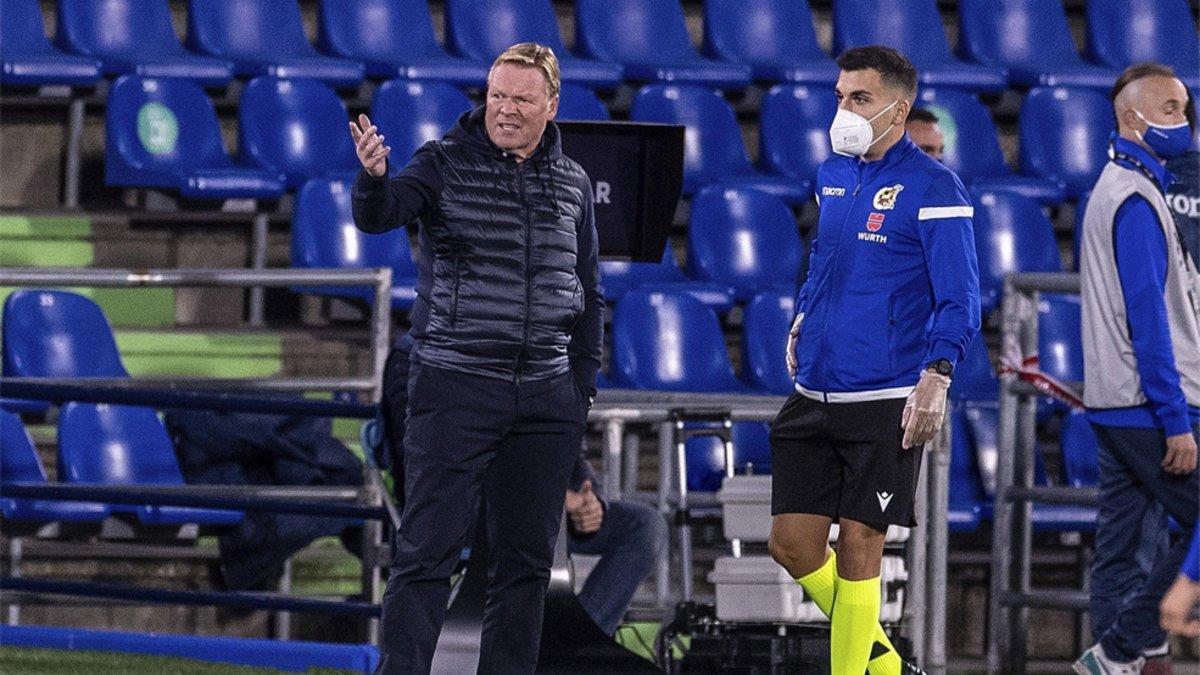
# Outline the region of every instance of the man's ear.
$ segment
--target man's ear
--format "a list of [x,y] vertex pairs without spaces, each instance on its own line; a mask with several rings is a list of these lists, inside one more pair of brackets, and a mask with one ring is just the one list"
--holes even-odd
[[556,117],[559,105],[560,97],[556,95],[553,99],[550,100],[549,105],[548,119],[553,121]]
[[902,127],[906,125],[907,119],[913,103],[906,98],[902,98],[897,103],[893,111],[893,117],[892,124],[901,126]]
[[1127,108],[1119,116],[1120,126],[1132,130],[1139,130],[1143,123],[1141,120],[1132,108]]

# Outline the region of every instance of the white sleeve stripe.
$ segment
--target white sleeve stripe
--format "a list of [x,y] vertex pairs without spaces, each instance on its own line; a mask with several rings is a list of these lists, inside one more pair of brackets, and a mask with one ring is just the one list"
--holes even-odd
[[973,217],[973,207],[969,206],[945,206],[943,207],[926,207],[919,209],[918,216],[918,220],[925,220],[964,217],[968,218]]

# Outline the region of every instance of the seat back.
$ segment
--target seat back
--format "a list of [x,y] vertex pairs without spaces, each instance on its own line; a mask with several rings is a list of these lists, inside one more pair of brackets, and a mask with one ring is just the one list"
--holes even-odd
[[189,49],[207,54],[239,60],[268,60],[289,57],[303,57],[316,55],[315,49],[305,36],[300,10],[296,0],[189,0],[188,25],[186,42]]
[[616,307],[612,324],[614,369],[622,383],[640,389],[666,391],[721,392],[740,390],[716,315],[697,300],[682,292],[654,292],[634,289],[625,294]]
[[1095,90],[1058,87],[1048,88],[1038,87],[1030,91],[1021,107],[1019,119],[1020,160],[1022,172],[1063,183],[1072,199],[1091,189],[1106,162],[1109,137],[1114,127],[1112,108],[1105,94]]
[[147,408],[101,404],[70,403],[62,408],[58,429],[59,449],[59,477],[66,482],[112,484],[183,484],[184,480],[169,435],[153,409]]
[[562,121],[610,121],[610,114],[606,106],[593,91],[577,84],[569,83],[562,83],[559,96],[559,106],[556,119]]
[[343,103],[334,91],[318,81],[303,79],[286,80],[273,77],[259,77],[251,81],[244,90],[239,111],[239,151],[248,162],[286,176],[289,187],[299,188],[307,178],[325,176],[346,176],[357,172],[360,167],[352,140],[347,128],[349,116]]
[[1195,21],[1186,0],[1110,0],[1103,2],[1089,2],[1086,7],[1087,19],[1087,52],[1092,60],[1117,68],[1123,68],[1139,62],[1157,62],[1173,66],[1179,74],[1194,75],[1199,71],[1196,55],[1200,50]]
[[1038,352],[1041,371],[1065,383],[1082,382],[1084,377],[1083,351],[1081,333],[1081,302],[1079,296],[1072,295],[1042,294],[1039,306],[1039,321]]
[[662,260],[658,263],[635,262],[612,260],[601,260],[599,264],[602,282],[608,297],[616,297],[622,295],[628,289],[647,284],[687,282],[687,279],[675,261],[671,247],[669,243],[665,246]]
[[413,260],[407,229],[399,228],[380,234],[365,234],[355,226],[352,213],[350,186],[342,182],[322,179],[313,179],[306,182],[297,195],[292,228],[291,263],[294,268],[355,268],[392,267],[394,281],[417,278],[417,267]]
[[698,56],[688,34],[682,7],[678,0],[575,0],[576,48],[600,60],[625,64],[653,61],[667,63],[695,60]]
[[959,401],[997,401],[999,394],[999,381],[991,362],[983,334],[977,334],[968,347],[961,362],[957,364],[949,393],[952,400]]
[[105,178],[110,185],[169,186],[176,184],[174,178],[200,168],[228,167],[232,162],[224,147],[214,106],[199,84],[177,78],[144,78],[128,74],[118,79],[109,91],[106,113],[106,149]]
[[705,87],[685,85],[647,85],[640,90],[633,103],[630,116],[633,121],[685,125],[684,193],[692,194],[706,183],[750,171],[750,164],[732,108],[719,94]]
[[959,175],[965,183],[978,178],[1005,176],[1011,172],[1005,162],[999,142],[999,135],[988,109],[972,94],[951,89],[939,89],[923,88],[919,93],[916,105],[928,110],[938,117],[940,128],[943,132],[945,147],[942,163]]
[[806,1],[786,0],[707,0],[704,4],[704,53],[723,60],[753,65],[825,60],[829,57],[821,50],[815,31],[812,14]]
[[[688,490],[699,492],[715,492],[721,488],[725,475],[725,452],[723,440],[716,436],[693,436],[686,442],[687,474]],[[751,472],[756,475],[771,474],[771,456],[768,425],[762,422],[734,422],[731,429],[734,471],[739,474]],[[704,426],[698,423],[693,428]]]
[[385,83],[377,89],[370,110],[371,120],[385,137],[392,150],[388,167],[398,172],[425,142],[441,139],[462,114],[474,106],[463,92],[449,83],[394,80]]
[[55,45],[64,50],[99,57],[121,58],[135,61],[141,58],[164,55],[181,55],[183,51],[173,27],[168,0],[60,0],[56,3],[57,15]]
[[0,15],[3,19],[0,23],[0,54],[33,54],[54,52],[46,35],[44,22],[39,0],[0,0]]
[[320,0],[318,7],[318,37],[317,46],[322,52],[356,60],[387,63],[402,61],[406,58],[434,55],[442,52],[436,38],[428,3],[421,0],[356,0],[350,3],[343,0]]
[[1088,421],[1086,411],[1071,411],[1063,420],[1061,434],[1061,444],[1063,455],[1063,469],[1066,482],[1073,487],[1095,487],[1099,485],[1098,448],[1098,441],[1091,425]]
[[700,191],[693,199],[688,229],[688,268],[690,277],[731,286],[738,290],[740,296],[747,297],[757,291],[780,286],[781,277],[791,284],[800,266],[801,246],[797,224],[788,205],[776,197],[756,190],[728,188],[715,184]]
[[831,156],[831,151],[828,130],[837,110],[837,102],[834,93],[828,89],[799,85],[779,85],[772,88],[764,98],[760,116],[760,164],[769,171],[802,180],[814,181],[817,167]]
[[833,53],[839,54],[849,48],[868,45],[884,45],[896,49],[907,56],[918,68],[950,61],[952,57],[935,0],[835,0],[833,4]]
[[949,412],[952,424],[949,486],[948,497],[951,510],[960,509],[973,510],[987,503],[991,499],[985,490],[976,453],[975,436],[975,427],[979,421],[968,414],[968,406],[961,403],[952,403]]
[[550,47],[560,56],[567,52],[559,31],[554,9],[549,0],[445,0],[446,44],[454,52],[473,59],[489,62],[511,45],[524,42],[535,42]]
[[1037,203],[1026,197],[1006,191],[976,190],[971,194],[975,209],[973,221],[980,274],[981,311],[987,313],[997,308],[1002,298],[1004,277],[1014,272],[1062,272],[1062,265],[1052,225]]
[[128,373],[122,363],[109,322],[98,305],[90,299],[74,293],[46,290],[17,290],[5,302],[2,323],[3,351],[3,369],[6,376],[62,378],[87,377],[127,377]]
[[4,482],[45,482],[47,478],[44,468],[30,436],[17,415],[0,409],[0,479]]
[[1064,7],[1060,0],[959,0],[960,30],[959,53],[969,60],[993,66],[1008,67],[1036,64],[1070,65],[1080,62],[1079,54],[1072,39]]
[[760,391],[778,395],[790,395],[794,390],[793,381],[788,372],[786,357],[788,333],[795,316],[795,298],[791,294],[779,292],[764,292],[753,298],[746,306],[743,316],[743,340],[742,351],[744,360],[743,368],[751,385]]

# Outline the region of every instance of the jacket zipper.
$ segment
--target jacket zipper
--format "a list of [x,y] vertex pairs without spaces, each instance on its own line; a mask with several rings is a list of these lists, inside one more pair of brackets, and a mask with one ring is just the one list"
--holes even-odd
[[530,326],[530,312],[532,289],[531,256],[531,223],[527,196],[524,179],[524,164],[517,164],[517,174],[519,191],[525,224],[525,239],[524,243],[525,263],[525,292],[523,338],[520,353],[519,351],[515,372],[515,381],[520,384],[522,371],[528,346]]
[[[842,223],[836,238],[837,248],[829,269],[834,276],[831,280],[831,303],[836,302],[837,294],[838,267],[837,266],[842,250],[845,245],[844,236],[846,226],[854,212],[854,208],[856,204],[858,195],[864,182],[863,169],[858,168],[855,187],[852,193],[852,199]],[[822,330],[822,353],[827,353],[829,316],[833,314],[836,307],[831,305],[825,314]],[[825,358],[824,362],[825,380],[824,387],[828,390],[830,378],[829,367],[829,359]],[[826,394],[824,402],[828,403]]]
[[457,253],[453,256],[454,268],[454,281],[450,322],[452,328],[456,325],[459,300],[460,276],[460,259]]

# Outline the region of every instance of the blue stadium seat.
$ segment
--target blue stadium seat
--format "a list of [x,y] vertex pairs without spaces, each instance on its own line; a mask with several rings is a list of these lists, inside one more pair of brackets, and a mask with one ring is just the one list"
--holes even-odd
[[305,35],[297,0],[188,0],[189,12],[186,44],[190,50],[233,61],[237,75],[250,77],[264,75],[286,78],[312,78],[340,88],[355,88],[364,78],[364,65],[360,62],[320,54]]
[[609,111],[605,105],[594,92],[580,85],[564,82],[561,87],[559,97],[559,106],[556,119],[560,121],[609,121],[611,117]]
[[[995,483],[995,468],[998,455],[998,431],[999,409],[997,402],[983,402],[972,401],[959,404],[964,415],[956,420],[955,435],[965,426],[982,479],[982,484],[986,496],[981,511],[985,521],[992,518]],[[1052,532],[1093,531],[1096,523],[1096,509],[1089,507],[1035,503],[1033,510],[1033,527],[1035,532]],[[1035,485],[1049,485],[1040,449],[1035,449]],[[952,482],[951,499],[953,503],[955,487]],[[954,459],[952,458],[952,473],[954,470]]]
[[[389,267],[393,269],[392,307],[408,311],[416,298],[417,267],[413,260],[407,228],[398,228],[382,234],[365,234],[355,227],[351,209],[351,190],[349,184],[321,179],[307,181],[297,195],[292,227],[291,248],[291,265],[296,268],[357,268]],[[375,288],[357,286],[343,287],[295,287],[295,291],[373,301]]]
[[1016,192],[1046,205],[1057,205],[1065,200],[1065,190],[1061,184],[1044,178],[1016,175],[1006,163],[999,142],[998,133],[989,111],[974,95],[951,89],[923,88],[919,93],[916,105],[928,110],[937,116],[944,135],[945,147],[943,163],[956,172],[963,181],[972,187]]
[[1090,190],[1106,162],[1110,135],[1114,128],[1112,107],[1106,95],[1094,90],[1063,88],[1039,88],[1030,91],[1021,107],[1019,117],[1019,139],[1021,172],[1027,175],[1038,176],[1064,185],[1068,197],[1073,199]]
[[417,149],[427,141],[438,140],[451,128],[462,114],[472,109],[473,104],[462,91],[449,83],[393,80],[383,84],[376,90],[370,110],[370,118],[387,140],[387,145],[392,148],[388,161],[389,170],[395,173],[405,166]]
[[661,262],[654,263],[600,260],[601,279],[607,301],[616,302],[632,289],[654,290],[687,293],[718,313],[728,312],[735,304],[733,288],[724,285],[702,283],[689,280],[676,263],[669,243],[665,248]]
[[852,47],[880,44],[894,48],[905,54],[917,68],[919,80],[922,85],[959,88],[971,91],[1002,91],[1007,86],[1007,73],[1003,68],[967,63],[955,60],[950,50],[935,0],[835,0],[833,4],[834,53],[840,53]]
[[754,80],[769,82],[789,82],[826,85],[835,85],[840,71],[834,62],[819,46],[810,9],[807,2],[794,0],[707,0],[704,4],[704,51],[706,55],[719,60],[750,65]]
[[744,377],[753,388],[763,393],[779,395],[789,395],[794,391],[794,383],[788,372],[786,357],[788,333],[795,316],[795,299],[793,294],[784,292],[765,292],[752,299],[747,305],[743,314],[743,336],[742,349]]
[[105,182],[113,186],[170,188],[191,199],[278,198],[286,191],[283,176],[276,172],[239,164],[226,152],[214,106],[201,87],[194,82],[173,78],[146,79],[133,74],[120,77],[110,90],[107,101],[105,147]]
[[206,86],[226,86],[233,77],[234,65],[229,61],[190,53],[184,49],[174,31],[168,0],[58,0],[55,44],[63,50],[99,59],[106,75],[134,74],[146,77],[179,77],[189,79]]
[[1004,276],[1014,272],[1062,272],[1062,266],[1052,224],[1035,202],[1018,194],[991,190],[973,190],[972,195],[975,211],[973,222],[980,273],[981,312],[986,315],[998,307],[1002,299]]
[[972,532],[978,529],[985,513],[990,506],[977,467],[969,424],[963,404],[954,401],[950,408],[949,414],[952,426],[949,479],[948,528],[950,532]]
[[612,357],[615,376],[622,385],[645,390],[688,392],[748,392],[747,388],[735,376],[720,325],[715,314],[696,299],[684,293],[659,292],[632,290],[626,294],[616,306],[612,323],[613,343]]
[[[722,485],[725,475],[724,442],[716,436],[694,436],[685,443],[688,490],[696,492],[716,492]],[[771,474],[771,456],[768,425],[762,422],[735,422],[731,427],[734,471],[738,474],[751,473],[755,475]],[[696,427],[704,426],[696,423]]]
[[760,156],[759,165],[763,170],[797,180],[815,182],[817,166],[831,156],[828,128],[837,111],[837,101],[832,89],[799,85],[776,85],[765,95],[760,113]]
[[1067,483],[1075,487],[1099,487],[1098,442],[1085,411],[1073,410],[1067,414],[1063,420],[1061,432],[1061,444],[1063,455],[1063,471]]
[[968,346],[962,361],[956,366],[949,394],[950,398],[955,401],[997,401],[999,394],[999,381],[992,364],[984,336],[980,332]]
[[122,363],[111,328],[100,307],[93,301],[81,295],[62,291],[25,289],[13,292],[5,302],[2,321],[3,371],[7,377],[41,377],[50,378],[103,377],[112,378],[129,377]]
[[[84,296],[62,290],[16,290],[5,300],[0,335],[2,351],[2,371],[9,377],[71,378],[76,377],[128,377],[116,346],[111,327],[99,306]],[[4,400],[4,409],[26,412],[44,412],[50,405],[42,401],[26,401]]]
[[1039,309],[1039,321],[1038,352],[1041,371],[1067,384],[1083,382],[1084,377],[1083,351],[1081,333],[1081,303],[1078,295],[1047,294],[1041,294]]
[[550,0],[446,0],[446,44],[454,52],[475,60],[490,62],[510,45],[530,41],[549,46],[559,59],[561,81],[614,90],[622,81],[623,67],[609,61],[578,57],[568,51],[561,37],[554,9]]
[[[44,468],[31,439],[18,416],[0,409],[0,476],[4,482],[47,483],[47,478]],[[93,503],[26,499],[0,498],[0,512],[6,521],[37,522],[102,522],[108,515],[107,505]]]
[[783,288],[794,289],[801,256],[801,244],[797,223],[786,203],[765,192],[727,187],[719,184],[706,187],[695,196],[692,202],[688,230],[688,273],[691,278],[734,287],[737,300],[748,300],[760,291]]
[[[62,410],[58,427],[60,477],[64,482],[115,485],[184,485],[184,480],[168,433],[154,411],[146,408],[100,404],[68,403]],[[144,525],[179,525],[193,523],[204,525],[230,525],[240,523],[244,513],[232,510],[170,506],[115,504],[110,507],[113,513],[133,513]]]
[[1108,91],[1119,74],[1118,70],[1086,63],[1076,49],[1061,0],[959,0],[960,32],[959,52],[963,57],[984,65],[1008,69],[1010,83],[1022,86],[1066,86],[1093,87]]
[[1090,2],[1086,4],[1087,20],[1087,55],[1096,62],[1119,70],[1139,62],[1158,62],[1172,66],[1182,81],[1194,90],[1200,87],[1200,61],[1195,57],[1200,50],[1195,20],[1186,0],[1107,0],[1103,2]]
[[423,0],[357,0],[351,3],[344,0],[320,0],[317,45],[322,52],[365,63],[367,77],[387,79],[398,78],[444,81],[460,85],[478,86],[485,83],[491,63],[448,55],[436,39],[428,3]]
[[751,82],[751,72],[748,66],[702,58],[692,43],[687,31],[683,10],[678,0],[576,0],[575,7],[576,48],[588,56],[603,61],[622,64],[626,80],[641,82],[670,82],[684,84],[696,84],[723,89],[742,89]]
[[727,102],[714,91],[699,86],[679,85],[646,85],[637,95],[631,108],[631,119],[635,121],[685,125],[684,194],[692,195],[708,184],[716,184],[761,190],[782,198],[790,204],[800,205],[812,198],[811,183],[807,181],[761,173],[755,170],[748,158],[733,111]]
[[333,91],[318,81],[305,79],[288,80],[265,76],[254,79],[245,88],[239,109],[239,154],[248,163],[284,175],[289,188],[299,188],[308,178],[325,177],[337,179],[351,178],[361,169],[348,128],[349,117],[344,104]]
[[43,86],[56,85],[89,86],[96,84],[101,77],[100,62],[92,58],[63,53],[52,46],[46,34],[39,0],[0,0],[0,55],[0,83],[16,86]]

